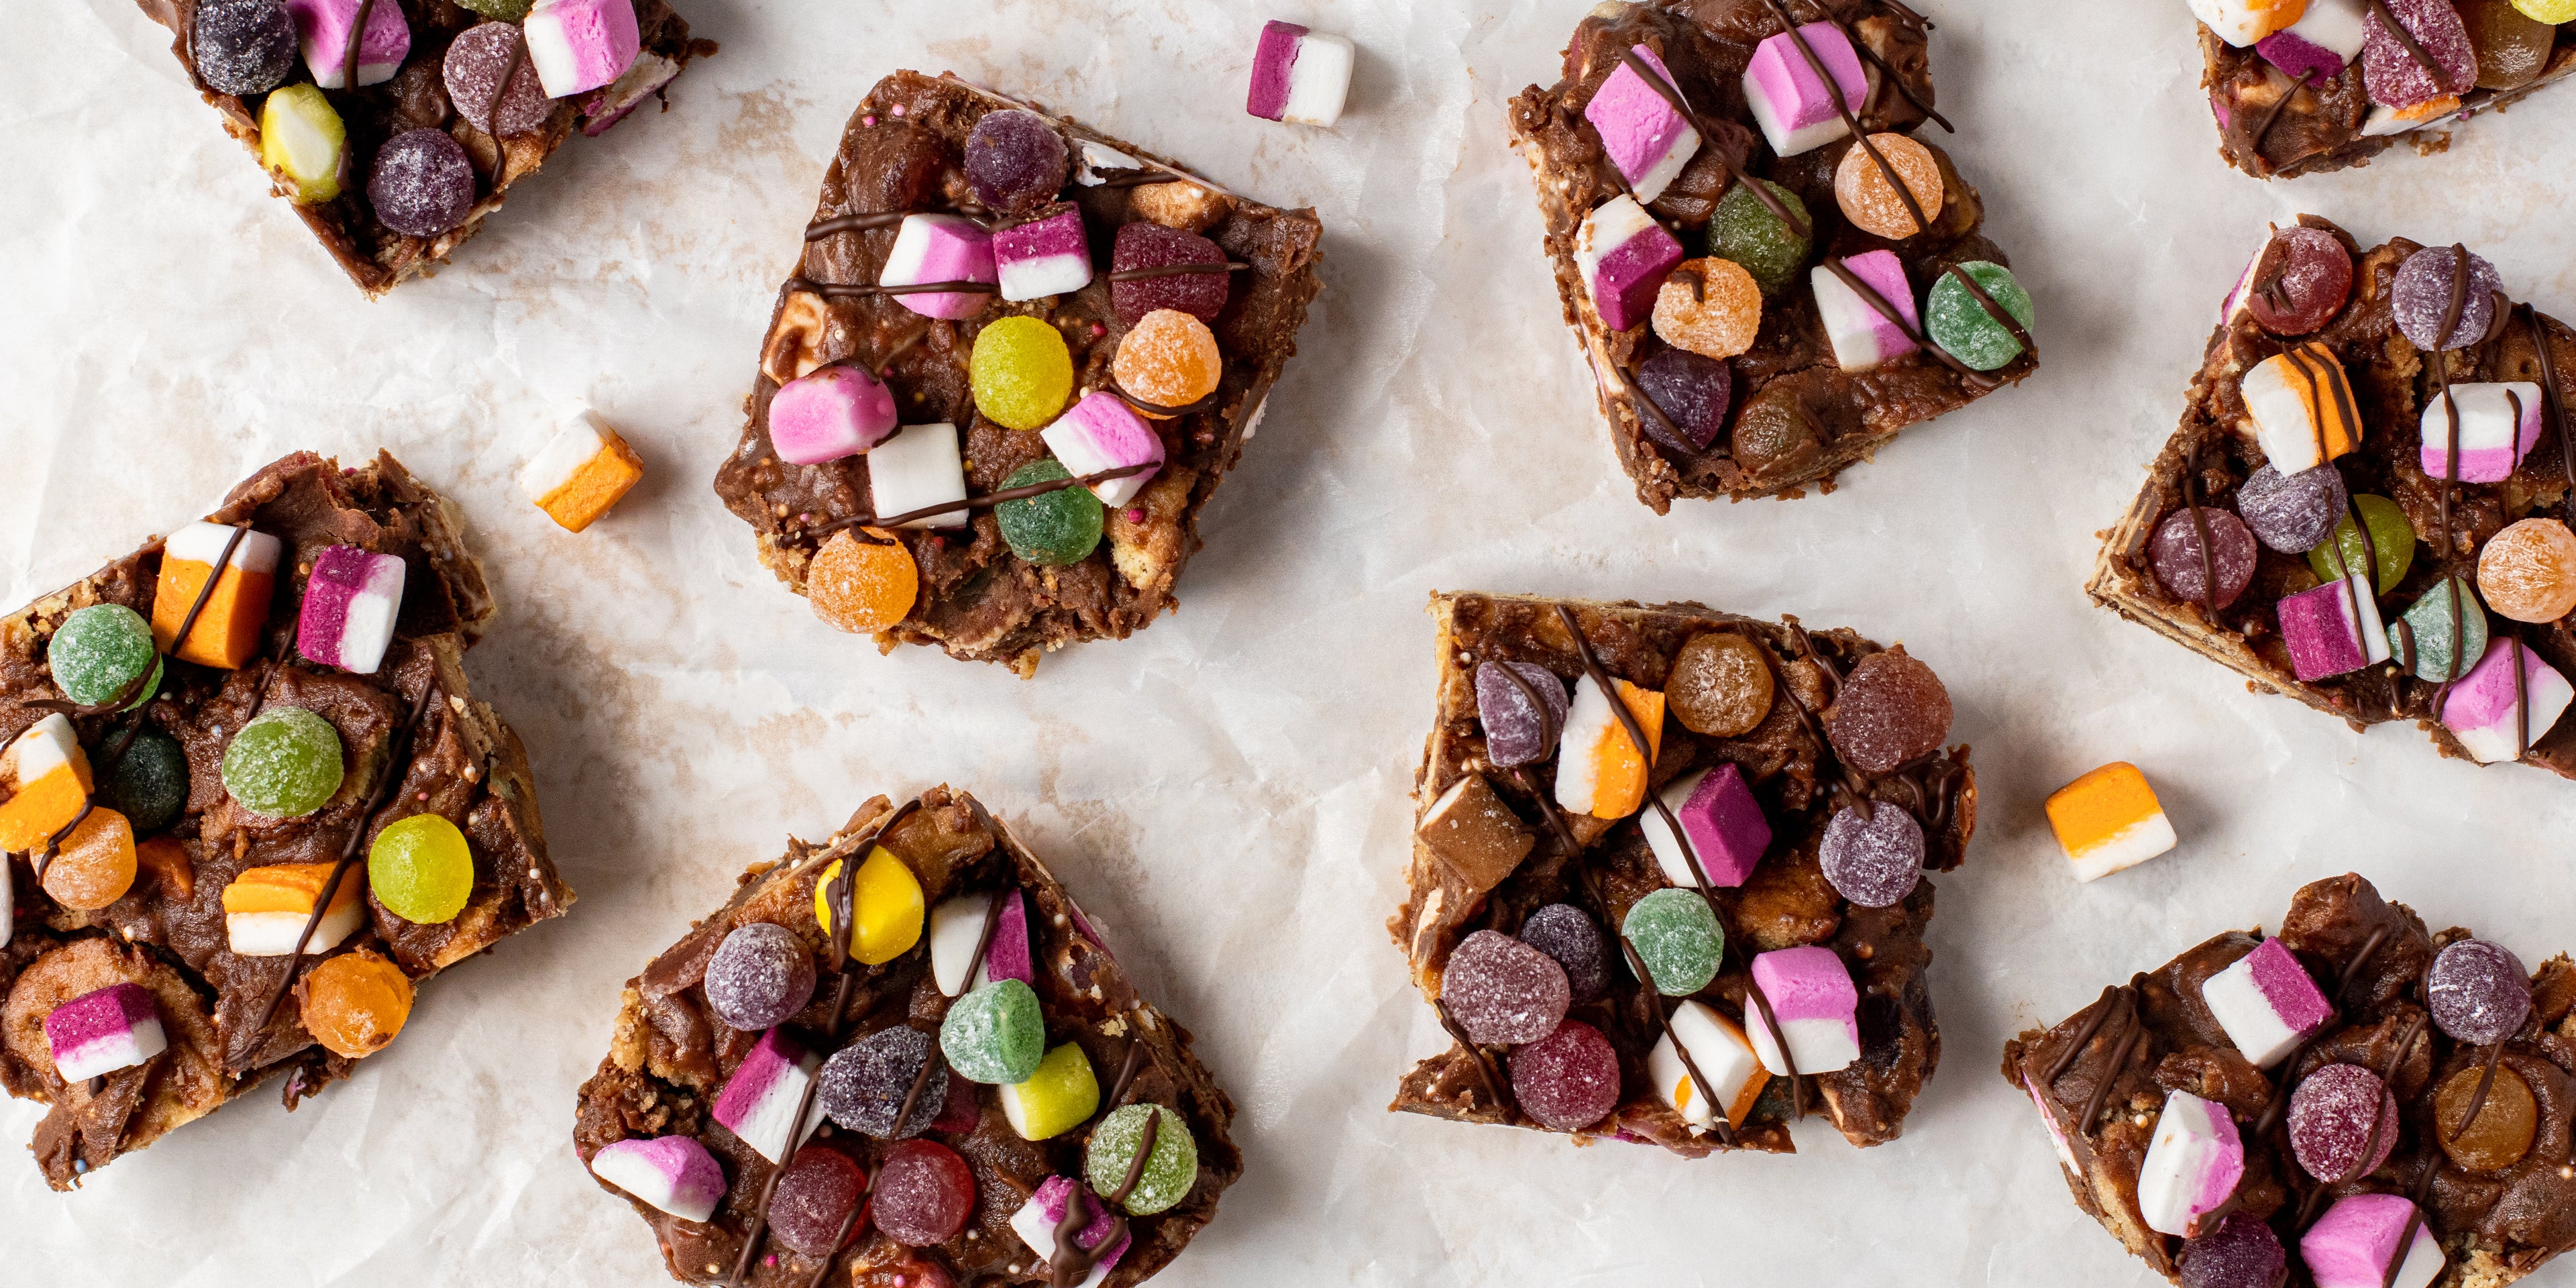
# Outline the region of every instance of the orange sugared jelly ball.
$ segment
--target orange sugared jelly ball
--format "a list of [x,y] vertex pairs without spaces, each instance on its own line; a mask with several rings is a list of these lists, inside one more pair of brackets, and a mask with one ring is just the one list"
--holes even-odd
[[[1837,167],[1834,183],[1836,199],[1847,218],[1860,229],[1883,238],[1904,240],[1920,231],[1912,209],[1865,147],[1853,144]],[[1928,147],[1904,134],[1882,133],[1869,136],[1869,141],[1901,180],[1927,219],[1938,219],[1944,205],[1945,188],[1938,161]]]
[[46,869],[42,885],[47,894],[66,908],[88,912],[104,908],[121,898],[134,883],[139,869],[131,825],[123,815],[104,807],[91,810],[62,841],[58,854]]
[[322,961],[300,984],[302,1023],[321,1045],[335,1053],[351,1059],[367,1056],[389,1044],[404,1026],[413,1002],[413,983],[393,961],[368,950],[360,949]]
[[1158,309],[1145,315],[1122,339],[1113,361],[1112,375],[1132,399],[1166,408],[1181,408],[1208,396],[1219,387],[1224,358],[1213,334],[1201,319],[1178,310]]
[[2489,541],[2480,555],[2477,570],[2478,589],[2492,609],[2513,620],[2530,623],[2551,623],[2576,609],[2576,534],[2556,518],[2526,518],[2504,528]]
[[2464,1131],[2459,1127],[2484,1071],[2481,1063],[2459,1070],[2443,1082],[2436,1096],[2436,1139],[2455,1164],[2471,1171],[2489,1171],[2511,1166],[2529,1151],[2535,1139],[2538,1120],[2537,1103],[2525,1080],[2509,1066],[2498,1066],[2493,1083],[2476,1119]]
[[888,629],[905,618],[918,596],[919,572],[909,550],[888,531],[867,527],[865,540],[846,530],[835,534],[814,556],[808,569],[806,591],[817,615],[832,626],[853,633],[872,633]]
[[1679,265],[1660,288],[1651,314],[1654,331],[1669,344],[1712,358],[1730,358],[1751,349],[1758,335],[1763,309],[1761,291],[1749,271],[1734,262],[1718,258],[1702,258]]

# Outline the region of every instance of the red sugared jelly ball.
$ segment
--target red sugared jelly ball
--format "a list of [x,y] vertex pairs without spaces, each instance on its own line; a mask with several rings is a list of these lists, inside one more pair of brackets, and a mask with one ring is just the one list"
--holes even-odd
[[2247,288],[2246,307],[2257,323],[2277,335],[2303,335],[2318,330],[2332,320],[2349,299],[2355,272],[2350,254],[2338,238],[2322,229],[2295,227],[2278,231],[2260,254]]
[[1952,722],[1953,708],[1944,686],[1929,666],[1898,650],[1866,656],[1852,668],[1825,720],[1827,739],[1846,762],[1866,773],[1885,774],[1938,750]]
[[[1215,242],[1196,234],[1145,222],[1130,222],[1119,227],[1112,252],[1112,301],[1122,321],[1131,327],[1154,309],[1174,309],[1211,322],[1222,312],[1231,291],[1225,253]],[[1142,270],[1161,270],[1200,265],[1215,266],[1204,271],[1175,272],[1118,281],[1114,274]]]
[[[2256,563],[2256,540],[2243,520],[2228,511],[2204,505],[2199,507],[2197,524],[2189,507],[2179,507],[2160,523],[2150,542],[2148,553],[2156,578],[2168,594],[2180,601],[2197,604],[2212,603],[2223,609],[2240,596],[2249,585]],[[2204,562],[2201,533],[2207,532],[2207,557]],[[2207,584],[2212,573],[2216,580],[2214,594]]]
[[1550,1128],[1572,1131],[1592,1126],[1618,1105],[1621,1075],[1615,1050],[1598,1030],[1579,1020],[1565,1020],[1545,1039],[1513,1049],[1508,1060],[1513,1093],[1529,1116]]
[[875,1225],[889,1237],[906,1246],[921,1247],[943,1243],[957,1235],[972,1214],[976,1196],[975,1178],[968,1164],[954,1150],[930,1141],[908,1140],[897,1144],[882,1162],[870,1210]]
[[845,1227],[855,1233],[858,1224],[849,1219],[865,1194],[865,1175],[856,1162],[828,1146],[808,1145],[794,1155],[773,1191],[768,1221],[779,1242],[810,1257],[829,1256],[847,1241],[841,1237]]

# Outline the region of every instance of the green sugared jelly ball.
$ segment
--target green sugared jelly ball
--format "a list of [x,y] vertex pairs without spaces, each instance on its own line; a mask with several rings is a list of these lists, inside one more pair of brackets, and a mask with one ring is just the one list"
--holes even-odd
[[[2400,507],[2388,497],[2364,494],[2351,498],[2370,534],[2370,552],[2377,560],[2376,592],[2384,595],[2396,587],[2411,566],[2417,535]],[[2306,559],[2322,584],[2348,575],[2367,575],[2367,557],[2360,534],[2348,512],[2339,522],[2332,538],[2309,552]]]
[[954,1003],[943,1021],[940,1034],[941,1049],[953,1071],[971,1081],[989,1084],[1016,1084],[1030,1079],[1045,1056],[1045,1027],[1038,997],[1028,984],[1016,979],[1003,979],[974,990]]
[[245,809],[270,818],[302,817],[320,808],[338,792],[344,775],[341,740],[332,724],[310,710],[293,707],[271,707],[244,726],[223,753],[220,772],[226,789]]
[[440,924],[453,920],[466,905],[474,883],[472,854],[463,833],[443,815],[422,814],[404,818],[382,829],[368,855],[368,882],[378,901],[397,916],[418,924]]
[[[2484,656],[2490,638],[2485,610],[2466,577],[2453,576],[2435,584],[2403,614],[2402,623],[2391,623],[2388,628],[2393,657],[2403,665],[2406,654],[2403,638],[2411,633],[2416,659],[2413,673],[2418,679],[2435,683],[2465,678]],[[2456,594],[2456,618],[2464,647],[2453,647],[2454,590]]]
[[1128,1192],[1123,1205],[1131,1215],[1143,1216],[1165,1211],[1185,1199],[1195,1183],[1198,1159],[1195,1141],[1183,1117],[1167,1106],[1132,1103],[1112,1111],[1094,1128],[1086,1149],[1085,1175],[1094,1192],[1105,1198],[1115,1195],[1134,1164],[1148,1119],[1159,1114],[1153,1148],[1134,1188]]
[[[2006,366],[2020,356],[2023,347],[2010,330],[1996,320],[1954,276],[1944,271],[1936,279],[1927,299],[1927,327],[1931,340],[1974,371],[1991,371]],[[2034,308],[2029,296],[2006,267],[1986,261],[1967,261],[1957,266],[2026,331],[2036,326]]]
[[105,768],[97,787],[100,804],[126,816],[137,836],[164,831],[178,821],[187,801],[191,779],[189,765],[182,748],[173,737],[154,728],[139,732],[121,756]]
[[1635,948],[1659,994],[1684,997],[1706,987],[1717,972],[1724,944],[1723,932],[1706,898],[1695,892],[1670,887],[1650,893],[1630,908],[1620,931]]
[[[1811,241],[1780,220],[1745,184],[1732,184],[1713,209],[1708,229],[1709,250],[1712,255],[1732,261],[1745,268],[1767,298],[1795,282],[1811,251]],[[1809,219],[1804,203],[1788,189],[1768,181],[1760,182],[1803,222]]]
[[[1032,563],[1051,567],[1078,563],[1098,545],[1103,532],[1104,508],[1090,489],[1076,486],[1017,500],[1006,501],[993,508],[1002,535],[1015,554]],[[1032,462],[1018,469],[1005,480],[1005,489],[1073,478],[1064,465],[1050,458]]]
[[1067,344],[1053,325],[1034,317],[1010,316],[984,327],[974,340],[969,366],[971,389],[977,409],[987,418],[1014,430],[1037,430],[1052,422],[1065,408],[1074,388],[1074,371]]
[[128,709],[150,698],[159,685],[160,659],[149,624],[134,610],[121,604],[96,604],[68,614],[47,647],[46,656],[55,680],[70,700],[83,706],[97,706],[114,700],[141,676],[152,675],[124,706]]

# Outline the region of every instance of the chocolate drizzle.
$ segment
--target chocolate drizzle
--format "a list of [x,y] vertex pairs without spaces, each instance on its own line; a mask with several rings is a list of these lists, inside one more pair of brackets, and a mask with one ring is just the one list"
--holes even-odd
[[800,275],[789,278],[782,286],[782,295],[800,291],[817,295],[827,300],[932,293],[971,294],[998,294],[999,287],[993,283],[965,281],[948,281],[902,285],[822,283]]
[[2110,1041],[2109,1062],[2101,1072],[2076,1124],[2078,1134],[2090,1137],[2095,1120],[2114,1083],[2124,1071],[2144,1027],[2140,1011],[2143,1004],[2142,975],[2134,975],[2128,984],[2106,988],[2089,1015],[2042,1076],[2041,1083],[2055,1100],[2054,1084],[2074,1065],[2115,1011],[2122,1017],[2117,1038]]
[[[1858,146],[1863,149],[1883,178],[1902,200],[1917,224],[1913,235],[1930,232],[1932,221],[1903,179],[1868,134],[1854,113],[1839,83],[1806,39],[1798,24],[1781,0],[1764,0],[1765,4],[1782,23],[1785,31],[1809,67],[1826,89],[1830,101]],[[1855,48],[1861,47],[1859,40],[1851,40]]]
[[[2450,384],[2447,359],[2438,351],[2429,356],[2446,419],[2446,442],[2438,514],[2441,537],[2439,557],[2449,609],[2450,647],[2443,677],[2430,703],[2430,712],[2439,720],[2461,671],[2465,653],[2464,612],[2455,559],[2453,513],[2460,454],[2461,419]],[[2464,246],[2455,242],[2453,284],[2441,324],[2443,339],[2447,340],[2464,310],[2470,274],[2468,256]],[[2412,625],[2401,620],[2400,636],[2408,654],[2403,667],[2409,674],[2416,670],[2417,658]],[[2508,391],[2516,427],[2520,421],[2519,399]],[[2365,528],[2364,544],[2371,545]]]
[[1580,660],[1638,752],[1645,769],[1645,797],[1660,816],[1684,856],[1697,888],[1713,915],[1720,915],[1710,880],[1689,837],[1651,780],[1655,759],[1652,743],[1620,695],[1617,687],[1592,650],[1571,608],[1561,603],[1555,606],[1558,617],[1571,637]]
[[495,186],[500,184],[499,172],[508,162],[506,150],[498,146],[501,136],[498,128],[498,119],[507,95],[509,84],[525,62],[527,50],[524,34],[514,32],[510,51],[497,82],[492,102],[486,114],[483,130],[495,139]]
[[1748,1018],[1757,1013],[1783,1063],[1785,1076],[1791,1085],[1794,1118],[1803,1119],[1806,1115],[1804,1100],[1804,1086],[1785,1032],[1778,1023],[1772,1007],[1756,982],[1747,976],[1746,987]]
[[2544,394],[2544,409],[2561,449],[2561,461],[2567,489],[2562,498],[2562,508],[2567,524],[2576,528],[2576,431],[2572,431],[2556,375],[2551,339],[2534,306],[2521,305],[2527,330],[2533,345]]
[[2505,1043],[2500,1041],[2489,1046],[2480,1079],[2476,1085],[2459,1124],[2443,1138],[2447,1142],[2455,1143],[2476,1120],[2486,1103],[2493,1085]]
[[[1089,1223],[1088,1207],[1090,1196],[1086,1178],[1073,1178],[1067,1194],[1064,1213],[1055,1230],[1055,1252],[1047,1264],[1050,1284],[1060,1288],[1072,1288],[1083,1281],[1097,1262],[1127,1234],[1130,1222],[1121,1208],[1140,1180],[1157,1143],[1163,1107],[1156,1103],[1140,1134],[1137,1151],[1116,1191],[1107,1197],[1103,1208],[1111,1225],[1090,1248],[1082,1247],[1077,1236]],[[1151,1058],[1151,1053],[1140,1040],[1130,1044],[1119,1075],[1092,1122],[1122,1106],[1141,1067],[1140,1056]]]
[[[2305,89],[2314,75],[2314,68],[2302,70],[2289,89],[2268,109],[2251,135],[2249,141],[2258,161],[2270,168],[2276,168],[2261,157],[2262,143],[2297,95]],[[2277,278],[2271,289],[2278,290]]]
[[2407,55],[2432,81],[2437,89],[2448,90],[2446,71],[2437,64],[2412,31],[2401,22],[2384,0],[2367,0],[2368,11],[2388,27]]
[[1490,1054],[1470,1037],[1442,999],[1434,998],[1433,1002],[1438,1020],[1446,1032],[1471,1055],[1480,1080],[1491,1104],[1507,1110],[1516,1102],[1507,1097],[1492,1065]]
[[1221,397],[1221,390],[1215,391],[1189,403],[1178,406],[1167,406],[1150,402],[1136,397],[1116,385],[1104,386],[1112,395],[1136,410],[1156,418],[1170,419],[1211,410]]
[[[359,0],[344,48],[344,89],[353,91],[360,88],[360,62],[362,41],[378,0]],[[506,90],[506,77],[501,88]]]
[[2186,462],[2182,478],[2184,505],[2190,517],[2195,538],[2198,559],[2204,578],[2200,597],[2205,611],[2213,624],[2220,624],[2219,609],[2215,594],[2217,586],[2211,532],[2198,496],[2199,444],[2195,443],[2191,456]]
[[902,211],[882,211],[846,214],[816,221],[808,226],[804,234],[804,240],[809,243],[841,233],[871,230],[899,225],[909,215]]
[[1010,501],[1026,499],[1078,486],[1090,486],[1159,468],[1161,462],[1149,462],[1009,488],[992,493],[937,504],[880,518],[872,515],[861,515],[832,520],[808,530],[807,536],[823,536],[846,529],[869,527],[892,527],[923,518],[993,506]]
[[1727,1107],[1715,1096],[1713,1084],[1700,1070],[1685,1043],[1672,1033],[1670,1016],[1646,966],[1630,938],[1621,934],[1619,941],[1627,966],[1640,983],[1649,1010],[1656,1019],[1658,1037],[1670,1038],[1675,1053],[1684,1067],[1687,1076],[1710,1109],[1712,1130],[1724,1147],[1735,1148],[1737,1140]]

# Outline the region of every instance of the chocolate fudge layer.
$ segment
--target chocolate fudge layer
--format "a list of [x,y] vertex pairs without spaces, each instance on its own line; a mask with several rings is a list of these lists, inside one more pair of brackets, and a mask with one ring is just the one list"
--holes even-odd
[[[1922,934],[1934,910],[1934,885],[1920,874],[1956,868],[1976,823],[1977,792],[1965,745],[1942,750],[1951,708],[1928,666],[1842,629],[1810,633],[1792,618],[1772,624],[1687,603],[1650,606],[1470,594],[1434,596],[1440,663],[1436,719],[1415,784],[1420,821],[1406,875],[1408,897],[1388,928],[1454,1042],[1401,1079],[1393,1110],[1655,1144],[1691,1158],[1730,1148],[1793,1153],[1790,1124],[1818,1107],[1855,1146],[1891,1141],[1940,1054]],[[1586,695],[1601,691],[1593,670],[1665,697],[1647,721],[1655,804],[1609,819],[1564,806],[1567,744],[1584,741]],[[1482,987],[1449,978],[1469,942],[1480,957],[1521,957],[1554,1000],[1507,1043],[1484,1034]],[[1629,961],[1622,938],[1651,950],[1652,924],[1677,911],[1704,923],[1702,899],[1718,931],[1706,977],[1645,988],[1637,965],[1661,981],[1666,954]],[[1850,1043],[1838,1060],[1752,1064],[1746,1041],[1764,1043],[1775,1026],[1820,1018],[1840,1025]],[[1789,995],[1757,999],[1756,974],[1795,961],[1843,999],[1819,1017],[1795,1013]],[[1588,1106],[1569,1114],[1544,1055],[1574,1031],[1597,1055]],[[1671,1014],[1704,1007],[1709,1022],[1688,1044],[1694,1065],[1658,1064]],[[1558,974],[1500,937],[1538,946],[1563,966]],[[1571,708],[1548,699],[1570,680],[1579,682]],[[1528,721],[1532,696],[1554,709],[1553,718]],[[1731,1107],[1725,1123],[1710,1122],[1709,1102]],[[1674,846],[1667,808],[1691,844]],[[1885,827],[1901,842],[1873,845]]]
[[[461,515],[387,454],[355,470],[303,452],[268,466],[234,489],[208,521],[278,540],[277,580],[252,658],[235,670],[162,656],[158,690],[135,711],[73,707],[49,654],[67,618],[107,604],[153,619],[166,551],[160,539],[0,622],[0,743],[66,711],[97,787],[77,821],[113,818],[129,835],[93,848],[78,826],[64,826],[40,847],[6,857],[12,916],[0,954],[0,1086],[52,1106],[32,1141],[37,1164],[57,1190],[281,1073],[288,1107],[353,1072],[350,1008],[324,1001],[326,973],[363,961],[384,976],[369,996],[400,993],[401,1006],[358,1008],[362,1055],[396,1036],[413,986],[536,922],[563,914],[575,897],[550,864],[525,748],[488,705],[472,699],[461,661],[495,613],[482,573],[463,543]],[[341,877],[357,896],[355,926],[336,942],[237,954],[228,887],[254,869],[319,875],[349,854],[363,861],[388,826],[430,814],[461,835],[471,874],[449,873],[462,900],[443,920],[406,920],[366,889],[363,862]],[[317,556],[348,546],[400,560],[406,583],[380,666],[365,674],[315,663],[294,642],[305,578]],[[256,814],[227,790],[226,753],[254,710],[317,714],[336,736],[347,766],[327,803],[295,818]],[[93,1079],[65,1081],[54,1058],[64,1039],[46,1023],[62,1005],[126,983],[150,993],[166,1050]],[[144,818],[154,789],[124,775],[158,745],[177,761],[167,823]],[[34,783],[0,783],[0,807],[19,805]],[[330,1045],[319,1042],[307,1019],[330,1024]]]

